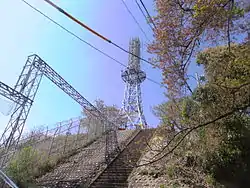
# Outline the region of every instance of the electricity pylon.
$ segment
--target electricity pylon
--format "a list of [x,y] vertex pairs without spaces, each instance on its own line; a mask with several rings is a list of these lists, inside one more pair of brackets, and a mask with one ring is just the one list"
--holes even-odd
[[23,131],[24,126],[30,110],[34,99],[40,84],[42,77],[45,76],[79,104],[86,110],[90,113],[97,117],[103,124],[105,128],[106,136],[106,144],[105,157],[107,162],[109,163],[111,159],[119,150],[116,132],[117,125],[109,121],[105,115],[103,114],[93,105],[76,90],[66,81],[54,70],[44,61],[37,55],[29,56],[18,80],[17,83],[13,89],[0,81],[0,94],[16,103],[13,114],[11,116],[10,120],[5,129],[0,139],[0,144],[4,146],[5,150],[15,150]]

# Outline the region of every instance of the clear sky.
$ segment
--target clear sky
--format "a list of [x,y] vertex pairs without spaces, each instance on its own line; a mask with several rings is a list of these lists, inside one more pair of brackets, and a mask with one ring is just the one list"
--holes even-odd
[[[0,17],[1,21],[0,38],[0,80],[13,88],[24,65],[28,55],[37,54],[44,60],[86,98],[91,102],[98,98],[104,100],[106,104],[110,105],[115,104],[120,107],[123,99],[124,88],[124,84],[120,76],[122,68],[121,66],[93,49],[67,33],[41,15],[30,8],[20,0],[0,0]],[[92,28],[128,50],[128,44],[131,37],[140,37],[143,44],[143,48],[142,57],[147,59],[151,56],[146,51],[146,41],[145,37],[126,10],[121,0],[53,0],[59,6]],[[26,128],[47,124],[51,125],[57,122],[81,115],[81,107],[73,100],[44,77],[40,86],[26,124]],[[98,38],[61,14],[42,0],[26,0],[31,4],[85,40],[127,65],[128,58],[128,54],[122,52],[106,42]],[[147,80],[142,85],[142,96],[145,115],[149,125],[154,126],[159,123],[157,119],[152,113],[152,107],[164,101],[164,89]],[[128,6],[138,20],[150,39],[152,40],[152,32],[138,8],[134,0],[125,0]],[[146,71],[147,76],[161,83],[161,72],[142,62],[142,69]],[[4,129],[10,117],[0,114],[0,130]],[[153,14],[153,0],[146,0],[145,3],[151,14]]]

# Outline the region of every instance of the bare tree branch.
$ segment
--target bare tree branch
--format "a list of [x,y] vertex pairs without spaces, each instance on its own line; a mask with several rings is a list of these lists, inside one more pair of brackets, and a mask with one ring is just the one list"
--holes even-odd
[[[246,83],[239,85],[241,86],[230,87],[226,86],[221,84],[222,85],[214,84],[217,86],[222,87],[226,89],[237,90],[241,89],[241,88],[246,86],[250,86],[250,82],[246,82]],[[236,92],[235,90],[234,92]]]
[[[227,34],[228,46],[228,50],[230,54],[231,51],[231,40],[230,33],[230,29],[231,15],[229,15],[227,21]],[[229,9],[231,9],[232,10],[234,5],[234,1],[233,0],[229,1],[232,3],[229,5]]]
[[147,140],[145,141],[148,148],[152,151],[160,152],[159,151],[161,150],[156,150],[152,148]]
[[178,0],[176,2],[178,6],[179,4],[180,9],[186,12],[190,12],[193,16],[193,13],[194,9],[188,8],[189,7],[185,8],[183,7],[184,3],[182,3]]
[[238,111],[247,109],[250,105],[250,103],[241,107],[235,108],[229,112],[226,113],[216,118],[215,119],[202,124],[200,124],[191,128],[187,128],[184,130],[179,132],[175,135],[174,136],[171,140],[162,150],[163,151],[159,153],[154,156],[153,158],[160,155],[170,144],[176,137],[176,136],[185,131],[187,131],[183,136],[172,149],[158,158],[151,161],[150,162],[139,165],[136,166],[138,167],[145,166],[156,162],[160,160],[173,152],[183,141],[191,132],[202,127],[209,125],[228,116],[233,114]]

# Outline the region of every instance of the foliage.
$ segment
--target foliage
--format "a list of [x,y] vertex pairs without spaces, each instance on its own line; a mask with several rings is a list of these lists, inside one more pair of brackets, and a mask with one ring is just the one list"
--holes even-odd
[[188,126],[188,122],[193,118],[193,114],[198,106],[197,102],[196,102],[189,97],[185,97],[178,100],[170,101],[161,104],[157,106],[155,106],[153,111],[156,116],[160,118],[161,122],[161,125],[167,125],[171,126],[171,129],[174,130],[176,129],[181,130]]
[[245,33],[249,30],[248,16],[249,6],[246,2],[245,6],[241,6],[242,0],[235,1],[231,0],[156,0],[156,9],[158,13],[154,18],[154,25],[156,25],[154,32],[155,39],[152,44],[147,48],[149,52],[157,55],[155,61],[155,65],[162,70],[163,80],[168,88],[168,96],[172,98],[180,97],[185,94],[185,87],[191,92],[193,91],[188,84],[188,77],[187,73],[189,65],[196,53],[206,46],[213,45],[217,43],[223,44],[227,43],[229,48],[235,34]]
[[167,168],[167,174],[169,178],[173,178],[175,174],[175,170],[176,171],[174,166],[171,166]]
[[236,183],[241,187],[249,183],[250,167],[250,159],[249,161],[250,153],[250,117],[245,116],[235,115],[230,118],[226,119],[221,125],[226,134],[223,134],[222,142],[220,146],[217,150],[213,152],[208,154],[207,158],[206,167],[209,172],[218,180],[230,181]]
[[[167,164],[178,166],[177,184],[194,179],[196,186],[207,187],[219,187],[218,180],[226,180],[237,184],[235,177],[244,181],[244,177],[248,177],[248,170],[241,173],[241,169],[249,169],[247,160],[250,156],[248,152],[249,127],[250,91],[250,21],[250,2],[245,0],[155,0],[157,13],[153,20],[155,26],[154,33],[154,41],[148,47],[149,52],[156,55],[155,61],[155,66],[161,70],[164,84],[166,84],[168,101],[159,105],[154,108],[155,115],[160,118],[162,126],[169,126],[173,135],[162,148],[160,154],[156,154],[151,162],[160,160],[166,156],[172,161]],[[204,68],[205,75],[202,79],[203,83],[194,89],[189,86],[189,77],[187,73],[194,58],[198,58],[196,63]],[[193,163],[192,170],[186,166],[185,158]],[[201,178],[192,173],[204,174]],[[192,155],[184,156],[188,150]],[[224,174],[226,170],[225,178],[217,175]],[[191,183],[187,186],[195,185]]]
[[106,105],[103,100],[98,99],[98,100],[95,101],[95,106],[99,112],[100,112],[103,114],[103,118],[93,112],[90,113],[90,112],[84,109],[83,110],[83,114],[85,117],[82,121],[82,125],[87,125],[90,133],[96,134],[98,135],[105,131],[110,125],[111,127],[110,123],[112,123],[117,126],[123,124],[128,121],[126,116],[125,115],[120,113],[120,111],[118,107],[114,105],[110,106]]
[[31,184],[35,182],[35,178],[40,175],[52,169],[52,165],[49,161],[44,159],[44,155],[31,147],[25,147],[10,161],[6,169],[7,175],[9,175],[19,187],[26,187]]
[[161,183],[160,188],[164,188],[166,187],[162,184]]
[[[220,47],[209,49],[204,52],[200,53],[197,58],[197,63],[204,65],[205,70],[208,81],[218,84],[224,84],[223,86],[231,87],[235,87],[248,82],[250,75],[250,48],[248,44],[244,44],[238,45],[235,44],[231,46],[230,54],[225,47]],[[222,63],[217,63],[219,61]]]
[[[191,96],[181,98],[177,100],[171,100],[156,107],[154,112],[161,120],[162,125],[173,127],[173,121],[176,125],[174,130],[175,134],[161,152],[172,151],[171,160],[173,156],[184,159],[179,159],[174,165],[179,167],[179,177],[186,173],[187,161],[192,161],[193,166],[200,171],[206,174],[203,179],[207,184],[203,187],[218,186],[218,182],[226,182],[232,185],[241,187],[246,184],[249,184],[250,166],[250,118],[249,114],[250,104],[250,43],[232,45],[230,54],[225,46],[208,49],[198,55],[198,63],[204,66],[206,82],[195,89]],[[180,148],[174,150],[171,148],[176,148],[179,144]],[[183,155],[188,151],[191,155]],[[179,141],[185,139],[185,143]],[[174,166],[167,166],[170,169]],[[178,131],[178,126],[181,127]],[[183,163],[179,161],[186,161]]]

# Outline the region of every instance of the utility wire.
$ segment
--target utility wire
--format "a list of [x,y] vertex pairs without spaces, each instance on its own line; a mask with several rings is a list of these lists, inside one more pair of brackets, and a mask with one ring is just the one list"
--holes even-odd
[[[146,7],[142,0],[140,0],[141,3],[148,16],[150,20],[154,26],[154,27],[156,30],[156,26],[152,18],[149,13],[149,12]],[[136,0],[136,1],[137,1],[138,0]]]
[[136,19],[135,17],[130,10],[125,2],[125,0],[121,0],[126,9],[129,13],[133,19],[136,24],[137,24],[141,31],[144,35],[148,41],[150,41],[145,32],[142,28],[139,23]]
[[106,53],[102,51],[96,47],[86,41],[69,30],[57,22],[55,21],[51,18],[33,6],[29,4],[29,3],[24,0],[20,0],[22,1],[26,4],[33,9],[38,12],[45,17],[58,26],[62,29],[69,33],[70,34],[78,39],[82,42],[88,45],[99,52],[116,62],[125,67],[126,67],[126,65],[120,62]]
[[75,18],[61,8],[59,7],[55,4],[49,0],[43,0],[46,2],[63,14],[69,18],[83,27],[91,32],[95,35],[102,39],[118,48],[123,51],[134,56],[147,63],[153,66],[155,66],[155,65],[147,60],[144,60],[146,59],[139,57],[141,56],[138,56],[127,50],[117,44],[113,42],[109,39],[100,34],[92,29]]
[[146,21],[152,30],[153,32],[154,30],[151,24],[148,23],[148,19],[146,15],[142,9],[140,5],[137,0],[135,0],[136,3],[139,9],[143,15]]
[[166,87],[164,85],[150,78],[146,77],[146,79],[160,86]]
[[[123,63],[106,53],[96,47],[90,43],[86,41],[77,35],[60,24],[36,8],[30,4],[26,1],[24,0],[20,0],[22,1],[31,8],[39,13],[62,29],[66,31],[66,32],[80,40],[82,42],[88,45],[105,56],[111,59],[115,62],[126,68],[128,67]],[[163,86],[163,84],[158,83],[160,82],[155,81],[150,78],[147,77],[146,79],[160,86]]]

